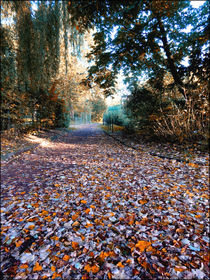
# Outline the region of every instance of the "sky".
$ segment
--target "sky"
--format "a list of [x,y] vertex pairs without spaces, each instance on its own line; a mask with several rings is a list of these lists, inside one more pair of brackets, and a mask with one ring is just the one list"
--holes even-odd
[[205,0],[201,1],[191,1],[191,5],[195,8],[197,8],[202,5],[205,1]]

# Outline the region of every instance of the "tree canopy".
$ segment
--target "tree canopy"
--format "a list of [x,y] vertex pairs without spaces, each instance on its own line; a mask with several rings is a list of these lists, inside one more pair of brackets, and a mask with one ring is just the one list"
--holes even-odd
[[[124,82],[131,88],[131,95],[127,101],[127,109],[134,119],[141,120],[147,115],[146,120],[158,120],[158,122],[166,123],[167,130],[174,131],[172,127],[185,125],[189,128],[183,128],[184,134],[194,131],[205,129],[208,125],[208,96],[209,58],[209,4],[206,0],[200,8],[193,8],[189,0],[181,1],[151,1],[147,0],[137,1],[99,1],[72,1],[67,4],[72,24],[82,33],[89,29],[94,29],[94,43],[88,57],[92,64],[89,70],[89,74],[85,82],[90,86],[97,84],[102,88],[106,96],[114,94],[117,74],[123,71],[125,78]],[[158,106],[153,107],[152,113],[148,107],[152,106],[153,99]],[[173,123],[175,117],[179,118],[179,122]],[[146,81],[146,84],[142,84],[142,80]],[[173,108],[172,112],[167,108]],[[148,100],[148,96],[153,97]],[[186,116],[180,119],[182,115]],[[164,117],[168,119],[163,121]]]
[[[76,1],[71,1],[68,6],[71,16],[71,20],[80,32],[84,32],[87,29],[92,28],[96,31],[94,35],[95,44],[89,55],[89,59],[95,61],[89,72],[89,80],[98,83],[103,88],[107,94],[112,94],[116,75],[121,68],[129,81],[136,82],[143,73],[150,78],[154,77],[157,78],[157,86],[161,88],[161,79],[166,71],[170,71],[173,77],[173,81],[183,95],[185,86],[184,81],[182,61],[190,54],[195,45],[201,49],[208,39],[208,2],[204,3],[203,7],[199,9],[193,9],[189,1],[99,1],[94,1]],[[192,28],[190,33],[185,31],[187,27]]]
[[70,118],[74,116],[74,111],[83,109],[85,101],[92,98],[89,89],[80,83],[86,74],[86,67],[79,65],[79,58],[82,56],[80,47],[83,43],[84,36],[88,37],[88,34],[80,34],[77,29],[69,21],[70,16],[67,9],[67,1],[1,1],[2,20],[1,31],[1,53],[2,71],[1,80],[2,104],[1,108],[2,124],[2,129],[6,129],[14,126],[20,129],[28,120],[32,120],[33,124],[58,126],[67,125]]

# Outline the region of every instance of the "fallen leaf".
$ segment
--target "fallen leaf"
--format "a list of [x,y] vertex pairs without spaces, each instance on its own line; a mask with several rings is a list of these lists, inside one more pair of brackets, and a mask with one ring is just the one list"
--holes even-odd
[[64,261],[68,261],[70,258],[70,256],[66,255],[64,255],[63,259]]
[[142,252],[146,249],[151,245],[151,242],[146,241],[142,240],[140,241],[138,241],[138,242],[135,246]]
[[34,273],[35,272],[40,271],[43,269],[41,265],[40,266],[38,262],[36,262],[34,267],[33,268]]

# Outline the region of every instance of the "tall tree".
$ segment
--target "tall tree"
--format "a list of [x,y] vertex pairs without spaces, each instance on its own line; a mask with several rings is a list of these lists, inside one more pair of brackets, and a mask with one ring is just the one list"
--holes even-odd
[[[96,31],[94,35],[95,45],[90,53],[89,58],[95,61],[95,65],[90,68],[88,81],[92,81],[98,83],[102,88],[106,89],[106,93],[109,94],[114,86],[116,74],[123,68],[124,74],[128,76],[128,80],[137,81],[143,73],[150,77],[163,76],[166,71],[170,71],[173,77],[174,83],[184,98],[186,98],[185,89],[184,78],[181,71],[181,61],[189,55],[190,46],[192,45],[192,35],[185,32],[186,27],[195,26],[196,20],[197,10],[193,9],[189,1],[151,1],[147,0],[141,1],[98,1],[86,1],[84,6],[83,1],[73,1],[69,2],[69,11],[71,14],[71,20],[78,28],[82,32],[89,28],[95,28]],[[159,83],[160,88],[163,86]]]

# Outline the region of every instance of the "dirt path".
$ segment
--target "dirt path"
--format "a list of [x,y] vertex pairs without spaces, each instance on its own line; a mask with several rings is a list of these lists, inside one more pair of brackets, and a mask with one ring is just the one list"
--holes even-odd
[[139,152],[123,146],[104,134],[97,124],[78,126],[76,131],[56,133],[51,139],[40,139],[40,144],[36,149],[24,153],[10,163],[2,165],[2,206],[1,210],[2,224],[2,246],[1,251],[2,259],[1,263],[4,279],[11,277],[15,279],[95,279],[190,279],[194,278],[207,279],[208,273],[208,208],[208,170],[206,166],[198,167],[184,163],[174,162],[152,156],[145,152]]

